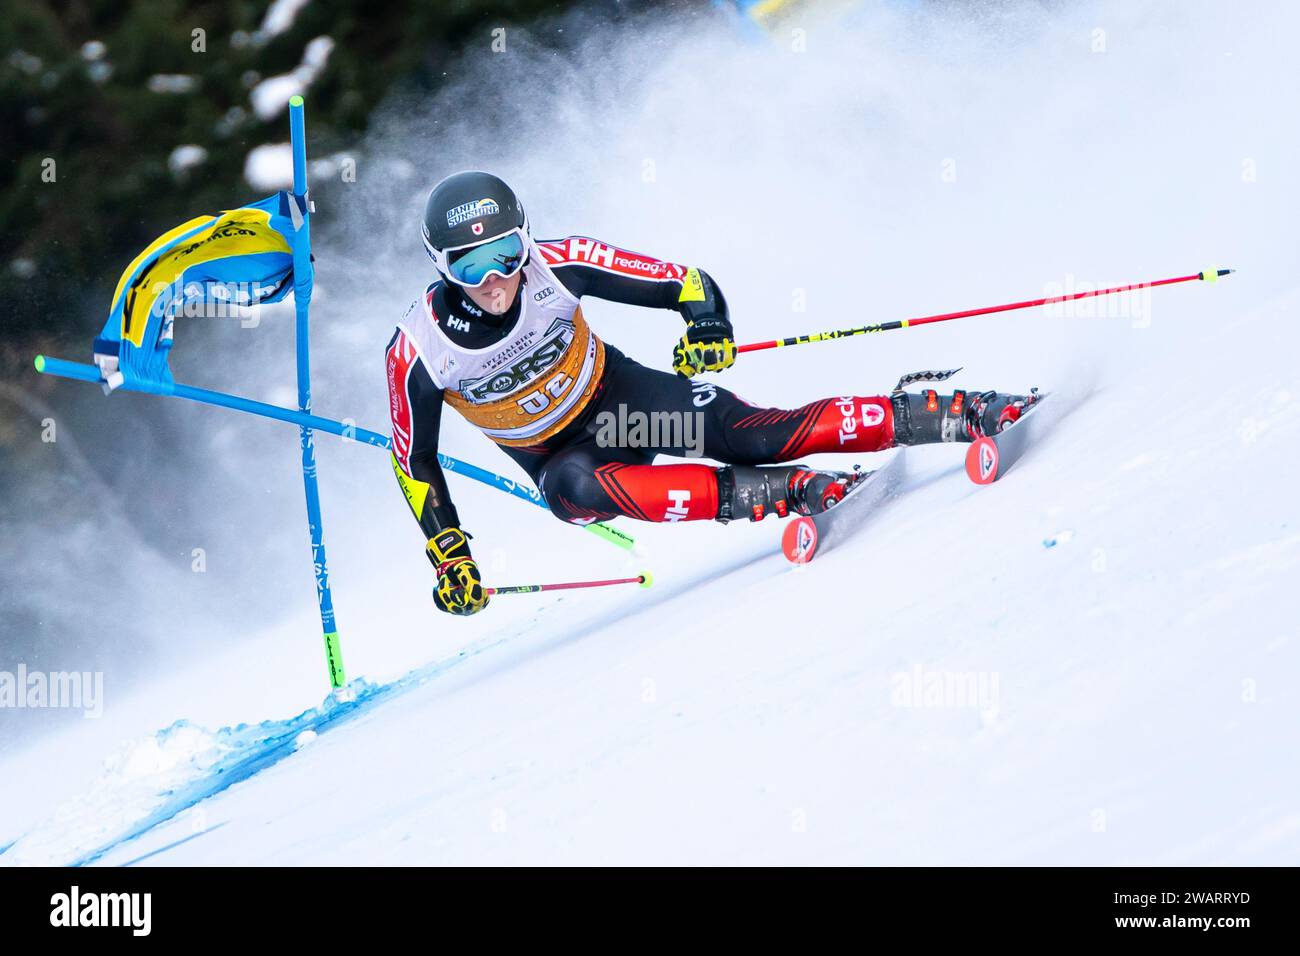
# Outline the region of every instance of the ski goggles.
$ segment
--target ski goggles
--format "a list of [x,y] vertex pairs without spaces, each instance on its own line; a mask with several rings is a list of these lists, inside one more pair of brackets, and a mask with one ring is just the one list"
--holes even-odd
[[512,277],[521,269],[526,256],[526,245],[520,230],[517,229],[481,244],[457,250],[447,250],[446,255],[448,277],[459,285],[471,288],[480,287],[493,273],[505,279]]

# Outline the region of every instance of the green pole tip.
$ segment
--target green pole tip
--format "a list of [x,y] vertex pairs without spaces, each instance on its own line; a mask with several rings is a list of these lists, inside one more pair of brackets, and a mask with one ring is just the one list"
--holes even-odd
[[46,363],[44,355],[37,355],[34,360],[35,369],[40,373],[44,372]]
[[641,582],[640,587],[644,589],[653,586],[653,578],[650,572],[642,572],[640,576],[641,578]]
[[289,103],[291,107],[299,108],[303,106],[304,100],[301,95],[293,95],[290,100]]

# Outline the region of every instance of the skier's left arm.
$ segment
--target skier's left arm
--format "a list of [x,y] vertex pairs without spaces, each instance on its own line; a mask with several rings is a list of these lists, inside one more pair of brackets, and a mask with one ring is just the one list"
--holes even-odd
[[579,297],[589,295],[625,304],[677,310],[688,327],[674,349],[674,370],[688,378],[704,371],[720,371],[734,364],[736,352],[727,303],[715,280],[704,270],[635,253],[588,237],[572,236],[567,239],[537,243],[545,261],[569,292]]

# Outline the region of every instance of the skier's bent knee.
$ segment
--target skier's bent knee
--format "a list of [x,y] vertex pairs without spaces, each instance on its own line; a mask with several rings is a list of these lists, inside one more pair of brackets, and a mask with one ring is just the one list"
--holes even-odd
[[604,493],[595,474],[598,464],[582,455],[551,462],[545,467],[540,477],[539,488],[553,515],[560,520],[572,524],[585,524],[619,514],[614,510],[610,510],[608,498]]

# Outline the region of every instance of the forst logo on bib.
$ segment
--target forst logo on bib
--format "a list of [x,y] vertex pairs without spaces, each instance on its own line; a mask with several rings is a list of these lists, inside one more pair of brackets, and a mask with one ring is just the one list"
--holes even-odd
[[[501,206],[493,199],[485,197],[479,200],[463,204],[447,211],[447,227],[454,227],[464,222],[499,213]],[[481,234],[482,227],[480,223],[474,233]]]
[[455,387],[468,402],[479,404],[494,401],[514,393],[541,375],[564,355],[572,341],[575,333],[575,326],[571,320],[556,319],[543,338],[508,366],[478,378],[461,380]]

